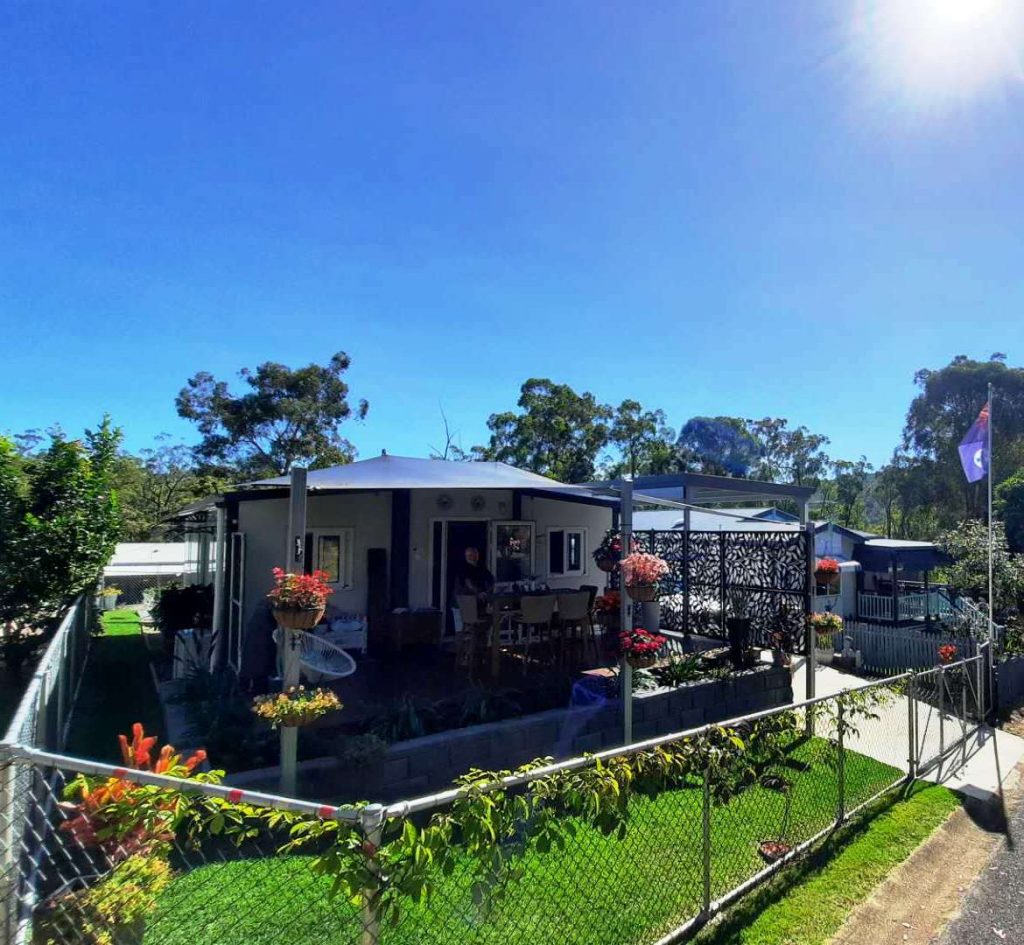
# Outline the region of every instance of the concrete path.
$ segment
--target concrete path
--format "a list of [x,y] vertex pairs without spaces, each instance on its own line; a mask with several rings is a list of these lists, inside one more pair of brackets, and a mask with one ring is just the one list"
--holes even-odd
[[[987,801],[997,795],[1012,771],[1024,757],[1024,739],[1000,730],[994,730],[984,726],[972,740],[965,753],[956,755],[941,768],[930,773],[927,778],[941,783],[953,790]],[[908,767],[909,724],[907,698],[899,696],[883,710],[880,722],[863,724],[861,737],[850,741],[850,748],[905,771]],[[817,697],[871,685],[872,681],[828,667],[817,667],[815,671],[815,689]],[[793,680],[794,701],[806,699],[806,665],[797,665]],[[919,717],[919,725],[928,729],[922,736],[934,743],[937,737],[938,713],[934,711]],[[948,728],[955,732],[958,721],[946,715],[944,721]]]

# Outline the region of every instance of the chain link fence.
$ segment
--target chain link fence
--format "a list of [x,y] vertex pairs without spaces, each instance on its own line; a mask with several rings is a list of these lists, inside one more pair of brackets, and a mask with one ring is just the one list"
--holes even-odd
[[[928,672],[904,674],[857,689],[556,764],[539,763],[516,772],[471,772],[449,791],[394,804],[332,807],[62,756],[30,738],[10,738],[1,759],[0,858],[8,941],[20,945],[269,945],[287,938],[292,945],[374,945],[565,942],[580,945],[658,945],[690,932],[880,797],[925,775],[938,777],[961,762],[985,715],[986,651],[976,657]],[[172,758],[160,770],[189,774]]]

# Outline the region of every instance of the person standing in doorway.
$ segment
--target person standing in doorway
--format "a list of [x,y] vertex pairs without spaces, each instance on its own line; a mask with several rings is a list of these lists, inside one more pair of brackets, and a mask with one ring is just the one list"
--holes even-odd
[[483,602],[493,590],[495,582],[492,574],[486,567],[480,564],[480,551],[475,547],[471,546],[464,549],[464,560],[461,564],[455,576],[454,591],[457,595],[473,595]]

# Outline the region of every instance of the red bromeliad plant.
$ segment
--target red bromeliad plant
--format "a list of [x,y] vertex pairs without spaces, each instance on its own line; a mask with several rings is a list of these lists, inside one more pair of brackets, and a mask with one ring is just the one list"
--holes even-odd
[[633,664],[648,664],[653,662],[658,652],[667,642],[665,637],[641,628],[637,628],[630,631],[622,631],[619,636],[619,645],[622,655]]
[[309,574],[298,574],[287,572],[280,568],[274,568],[272,572],[275,580],[275,586],[267,595],[274,608],[285,610],[315,610],[323,608],[329,595],[333,594],[333,589],[326,584],[327,572],[317,570]]
[[[100,849],[114,863],[136,853],[144,852],[172,840],[186,808],[180,791],[136,782],[126,775],[95,779],[81,774],[66,787],[64,797],[72,800],[60,804],[68,819],[60,825],[60,830],[71,835],[82,846]],[[125,768],[205,783],[219,783],[225,772],[219,771],[200,773],[196,770],[206,759],[206,751],[198,750],[184,761],[171,745],[166,745],[153,757],[157,739],[153,736],[145,736],[143,725],[134,723],[131,741],[124,735],[118,736]]]
[[952,644],[947,644],[939,647],[937,652],[940,663],[944,665],[952,664],[956,659],[958,654],[958,650],[956,646]]

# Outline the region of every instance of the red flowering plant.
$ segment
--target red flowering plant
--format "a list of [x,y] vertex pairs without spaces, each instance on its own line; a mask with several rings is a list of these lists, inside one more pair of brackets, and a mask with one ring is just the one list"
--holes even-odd
[[[173,789],[138,783],[127,775],[99,778],[80,775],[66,786],[61,808],[67,818],[59,828],[85,847],[100,849],[113,864],[133,854],[148,852],[173,840],[187,809],[180,792]],[[206,751],[196,751],[184,761],[171,745],[166,745],[154,756],[157,738],[145,735],[142,724],[134,723],[130,742],[126,735],[118,736],[125,768],[205,783],[220,783],[224,771],[197,772],[197,768],[206,760]]]
[[952,664],[956,659],[958,655],[958,650],[956,646],[952,644],[947,644],[939,647],[937,651],[939,662],[944,665]]
[[308,574],[299,574],[287,572],[280,568],[274,568],[272,572],[276,585],[267,595],[274,608],[289,610],[319,610],[325,606],[327,598],[333,593],[333,589],[326,583],[328,573],[318,570]]
[[621,561],[620,565],[624,582],[627,586],[645,586],[654,585],[669,572],[669,565],[665,560],[653,554],[638,552],[634,552]]
[[595,612],[600,615],[619,615],[621,606],[621,596],[620,592],[613,590],[609,590],[595,599]]
[[840,569],[839,563],[836,559],[828,557],[824,557],[817,560],[814,573],[817,581],[823,584],[828,584],[835,580],[839,575]]
[[[622,552],[622,544],[621,533],[617,530],[611,529],[606,532],[601,542],[593,551],[592,557],[599,566],[613,565],[620,560]],[[635,539],[631,537],[631,551],[636,551],[639,547]]]
[[620,652],[628,659],[638,659],[643,660],[652,659],[664,645],[667,641],[665,637],[641,628],[637,628],[629,631],[622,631],[619,636],[619,644]]

